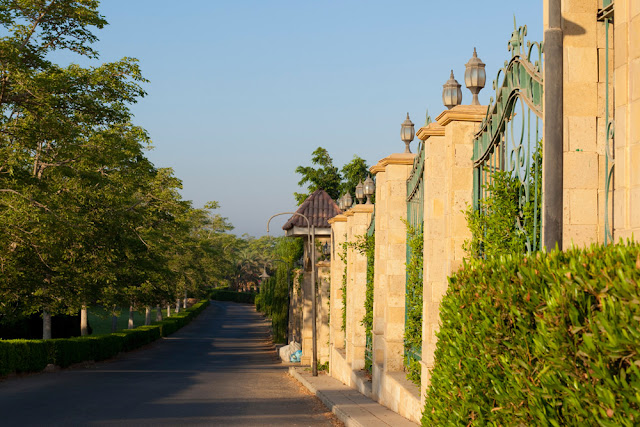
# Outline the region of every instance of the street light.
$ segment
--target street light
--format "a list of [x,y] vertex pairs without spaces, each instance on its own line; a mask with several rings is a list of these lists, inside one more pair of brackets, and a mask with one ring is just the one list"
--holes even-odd
[[312,316],[313,320],[312,325],[312,376],[318,376],[317,365],[317,316],[316,312],[317,308],[316,295],[316,283],[317,281],[315,263],[316,256],[315,253],[315,226],[312,225],[308,217],[297,212],[281,212],[270,217],[267,223],[267,235],[269,232],[269,226],[270,222],[274,217],[282,215],[296,215],[305,219],[308,227],[307,231],[309,246],[309,251],[311,255],[312,303]]
[[355,195],[357,200],[359,204],[363,204],[364,198],[364,185],[361,180],[360,181],[357,185],[355,191]]
[[456,81],[454,77],[453,70],[451,70],[450,78],[443,86],[443,103],[449,110],[455,106],[460,105],[462,98],[461,85]]
[[371,200],[371,196],[375,193],[375,184],[371,177],[372,176],[368,176],[364,183],[364,187],[363,189],[365,194],[367,198],[367,200],[366,204],[372,204]]
[[345,196],[344,194],[338,199],[337,203],[340,210],[343,211],[345,210],[345,203],[344,198],[345,200]]
[[486,82],[486,76],[485,65],[477,56],[476,48],[474,46],[473,56],[465,66],[466,67],[465,74],[465,85],[471,92],[473,96],[472,105],[480,105],[478,94],[484,87]]
[[409,117],[409,113],[408,112],[405,121],[401,125],[401,140],[405,143],[406,147],[405,149],[405,153],[411,153],[410,144],[413,140],[415,135],[414,125],[411,121]]

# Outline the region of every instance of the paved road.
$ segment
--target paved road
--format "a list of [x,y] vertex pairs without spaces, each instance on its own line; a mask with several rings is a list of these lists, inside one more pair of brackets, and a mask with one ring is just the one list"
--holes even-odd
[[0,426],[47,425],[159,425],[276,426],[330,426],[338,423],[323,405],[288,375],[285,367],[279,363],[269,339],[267,325],[261,316],[249,305],[219,302],[212,302],[211,306],[189,325],[176,333],[143,349],[126,354],[117,359],[82,368],[77,368],[10,379],[0,382]]

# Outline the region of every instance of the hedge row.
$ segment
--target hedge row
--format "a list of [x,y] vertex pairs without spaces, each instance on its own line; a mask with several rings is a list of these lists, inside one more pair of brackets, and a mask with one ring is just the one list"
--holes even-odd
[[211,300],[225,301],[229,301],[233,302],[253,304],[255,303],[256,294],[254,293],[240,292],[232,291],[227,288],[218,288],[220,289],[215,289],[211,292],[210,297]]
[[607,426],[638,425],[640,421],[640,249],[639,243],[630,243],[536,254],[530,257],[512,256],[469,263],[450,279],[449,289],[441,304],[441,322],[435,359],[423,417],[423,425],[596,425]]
[[42,370],[50,363],[64,368],[72,364],[90,360],[98,361],[110,358],[124,351],[129,351],[150,343],[164,336],[168,336],[187,324],[209,305],[209,300],[203,300],[186,310],[155,324],[117,332],[110,334],[60,339],[42,340],[0,340],[0,375],[5,375],[16,372],[37,372]]

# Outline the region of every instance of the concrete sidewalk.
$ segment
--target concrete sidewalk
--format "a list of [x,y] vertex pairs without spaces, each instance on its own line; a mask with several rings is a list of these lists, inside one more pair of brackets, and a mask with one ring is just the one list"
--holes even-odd
[[296,379],[319,398],[347,427],[381,427],[385,426],[402,427],[414,427],[418,425],[380,404],[368,398],[356,390],[348,387],[339,381],[327,375],[312,376],[308,368],[291,366],[288,373]]

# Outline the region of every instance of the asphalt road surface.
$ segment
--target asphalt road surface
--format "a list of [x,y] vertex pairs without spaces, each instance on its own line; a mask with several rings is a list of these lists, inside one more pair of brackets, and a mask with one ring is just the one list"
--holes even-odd
[[10,378],[0,382],[0,426],[151,425],[278,426],[322,426],[341,425],[321,403],[288,375],[286,368],[280,364],[269,338],[267,323],[250,305],[220,302],[213,303],[189,325],[174,334],[147,347],[121,356],[114,360],[53,372]]

